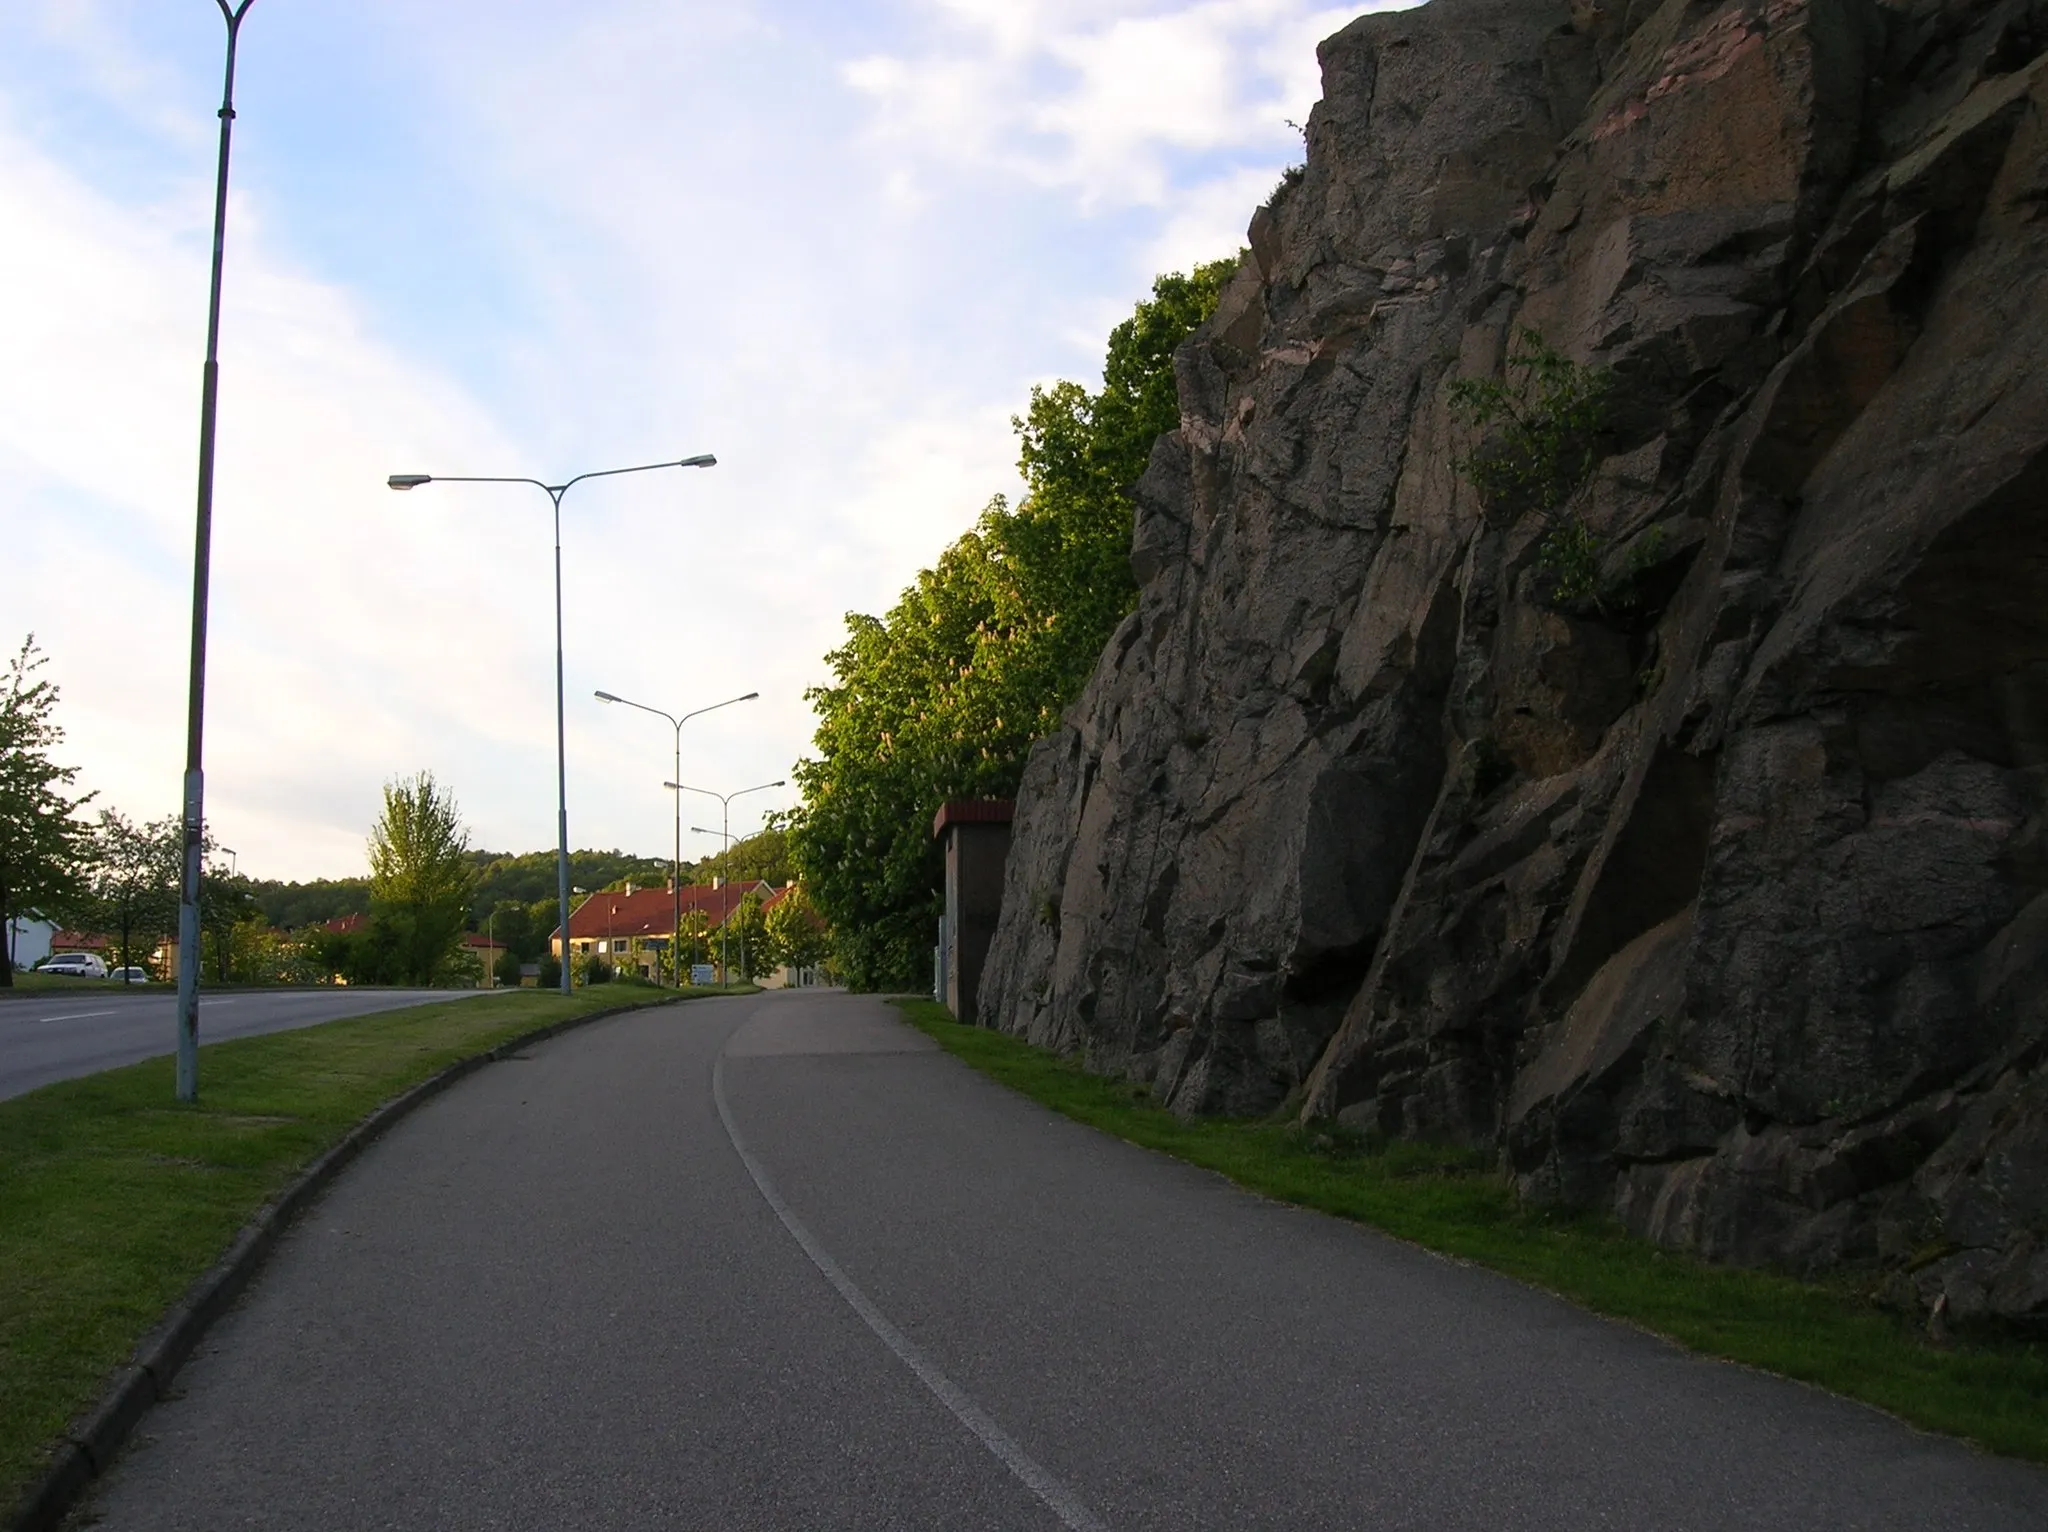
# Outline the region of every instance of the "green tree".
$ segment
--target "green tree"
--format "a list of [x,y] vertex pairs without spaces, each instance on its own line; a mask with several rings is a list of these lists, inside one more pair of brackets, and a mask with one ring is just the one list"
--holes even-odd
[[93,795],[68,796],[78,768],[56,765],[49,753],[63,741],[63,730],[53,717],[60,690],[36,674],[46,663],[30,633],[8,665],[0,694],[0,921],[9,949],[0,965],[0,988],[13,983],[12,921],[19,916],[55,915],[76,908],[86,897],[90,852],[89,827],[74,815]]
[[[209,860],[202,877],[199,907],[203,957],[210,957],[216,984],[273,982],[238,974],[236,952],[253,952],[258,939],[240,932],[240,928],[253,922],[261,933],[269,930],[247,880],[231,874],[226,866]],[[203,852],[210,857],[214,849],[210,835],[203,842]]]
[[180,893],[182,821],[173,815],[138,826],[117,810],[103,809],[94,823],[86,891],[91,925],[114,938],[119,967],[128,967],[176,930]]
[[758,888],[749,891],[732,913],[727,934],[727,953],[729,962],[745,980],[751,980],[775,967],[773,946],[768,934],[763,913],[764,897]]
[[830,953],[830,932],[802,884],[798,884],[764,913],[765,932],[772,961],[793,968],[813,968],[823,964]]
[[819,715],[815,758],[798,763],[793,774],[804,801],[785,817],[793,860],[833,933],[840,970],[857,989],[921,983],[938,913],[939,857],[928,831],[933,814],[947,798],[1012,795],[1031,742],[1051,732],[1088,679],[1107,639],[1136,601],[1129,556],[1133,506],[1130,495],[1157,439],[1179,420],[1171,357],[1178,346],[1211,312],[1236,262],[1220,262],[1157,279],[1148,298],[1110,336],[1099,392],[1068,382],[1033,391],[1027,413],[1015,421],[1027,494],[1014,509],[999,499],[912,584],[885,617],[849,613],[847,642],[826,657],[834,679],[808,693]]
[[426,985],[450,977],[469,914],[477,877],[455,799],[430,773],[423,770],[410,779],[397,779],[385,785],[383,811],[369,839],[372,923],[365,958],[374,959],[386,982]]

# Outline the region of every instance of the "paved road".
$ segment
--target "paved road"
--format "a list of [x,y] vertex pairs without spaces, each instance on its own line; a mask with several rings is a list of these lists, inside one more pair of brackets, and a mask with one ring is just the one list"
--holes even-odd
[[1683,1353],[1520,1286],[1339,1223],[1250,1197],[1207,1175],[1053,1117],[939,1054],[874,1001],[803,992],[691,1004],[607,1021],[472,1076],[372,1148],[292,1234],[104,1484],[95,1507],[102,1530],[239,1528],[1174,1529],[1742,1529],[2028,1529],[2048,1527],[2048,1473],[1984,1457],[1819,1393]]
[[[133,995],[111,990],[81,990],[75,997],[48,993],[0,1000],[0,1100],[47,1084],[175,1052],[175,987],[152,985],[146,993]],[[201,998],[200,1039],[202,1044],[298,1028],[347,1017],[480,993],[480,991],[341,989],[269,993],[245,991]]]

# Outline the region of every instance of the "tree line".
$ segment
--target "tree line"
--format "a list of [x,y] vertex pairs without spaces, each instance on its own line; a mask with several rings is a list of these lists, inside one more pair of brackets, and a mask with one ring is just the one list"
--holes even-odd
[[1179,423],[1172,353],[1211,313],[1237,261],[1221,261],[1155,279],[1151,294],[1109,336],[1100,390],[1065,381],[1032,390],[1027,412],[1014,420],[1026,493],[1014,508],[998,497],[883,616],[847,614],[848,641],[826,657],[834,679],[806,694],[819,716],[814,755],[792,772],[803,800],[780,821],[789,829],[791,854],[835,935],[839,972],[858,989],[922,988],[927,982],[943,865],[929,828],[937,808],[951,798],[1013,796],[1031,743],[1049,733],[1084,686],[1113,630],[1135,605],[1136,589],[1129,565],[1135,485],[1159,436]]

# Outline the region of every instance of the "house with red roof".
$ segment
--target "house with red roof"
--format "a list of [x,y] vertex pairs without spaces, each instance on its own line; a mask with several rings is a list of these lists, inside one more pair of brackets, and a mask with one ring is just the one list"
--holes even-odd
[[[696,926],[701,915],[703,930],[714,934],[736,914],[749,894],[775,895],[775,886],[759,880],[684,886],[678,902],[671,885],[603,891],[588,896],[572,910],[569,923],[569,946],[575,962],[600,957],[617,969],[632,970],[651,980],[665,974],[667,950],[676,926],[679,905],[681,922],[686,928]],[[562,930],[558,925],[550,935],[551,950],[558,960],[563,952]]]

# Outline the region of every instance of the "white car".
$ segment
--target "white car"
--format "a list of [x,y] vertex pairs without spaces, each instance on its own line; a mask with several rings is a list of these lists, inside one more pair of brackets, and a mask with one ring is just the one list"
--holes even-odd
[[36,971],[43,973],[93,978],[105,978],[108,972],[104,962],[98,955],[87,953],[65,953],[55,955],[45,961]]
[[113,969],[107,977],[117,982],[136,984],[145,984],[151,982],[151,976],[146,968],[139,966],[127,966]]

